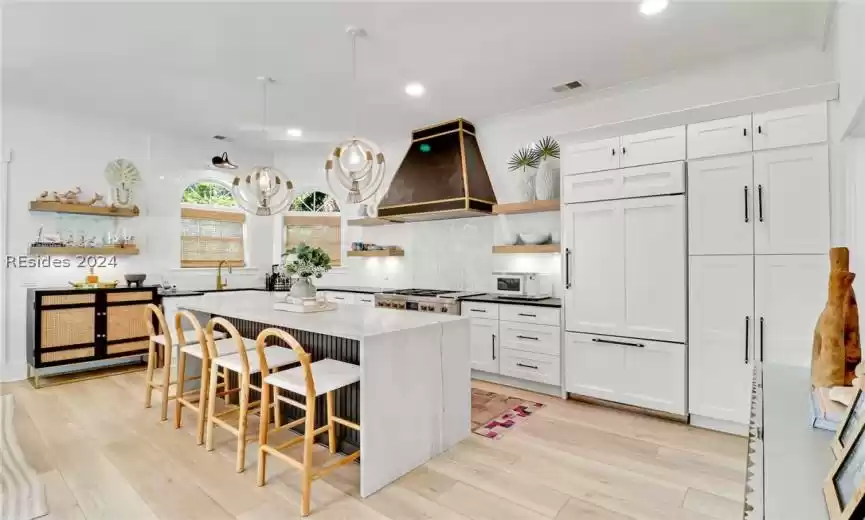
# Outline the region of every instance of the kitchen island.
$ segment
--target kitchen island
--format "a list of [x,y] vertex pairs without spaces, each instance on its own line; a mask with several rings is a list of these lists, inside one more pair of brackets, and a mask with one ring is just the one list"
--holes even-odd
[[[232,323],[244,337],[255,338],[264,328],[273,327],[288,330],[313,357],[313,361],[329,358],[360,365],[361,382],[336,392],[336,414],[361,425],[360,433],[341,427],[337,429],[339,448],[345,452],[361,449],[360,495],[366,497],[459,442],[470,434],[471,391],[469,349],[469,320],[460,316],[414,312],[338,304],[336,310],[302,314],[275,310],[273,305],[279,298],[267,292],[245,292],[241,294],[212,293],[181,299],[177,306],[200,314],[202,324],[211,317],[223,317]],[[316,418],[317,426],[325,423],[323,403]],[[299,418],[303,411],[284,408],[284,412]]]

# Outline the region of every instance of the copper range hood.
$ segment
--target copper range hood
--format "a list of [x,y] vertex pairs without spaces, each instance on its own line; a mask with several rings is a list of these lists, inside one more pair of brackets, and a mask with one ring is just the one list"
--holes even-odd
[[496,200],[475,134],[475,126],[462,118],[413,131],[411,146],[397,170],[387,191],[378,206],[378,217],[387,220],[405,222],[450,219],[491,215]]

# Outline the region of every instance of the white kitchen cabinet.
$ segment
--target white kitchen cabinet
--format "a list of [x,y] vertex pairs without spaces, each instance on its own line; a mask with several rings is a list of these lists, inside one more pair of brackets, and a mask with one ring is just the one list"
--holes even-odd
[[682,344],[642,340],[623,340],[623,343],[632,343],[625,346],[625,363],[620,394],[620,401],[627,404],[683,416],[687,415],[686,402],[686,347]]
[[517,305],[500,305],[499,316],[502,321],[520,322],[538,325],[549,325],[557,327],[560,326],[561,316],[561,312],[560,308],[535,306]]
[[568,204],[564,210],[563,244],[565,248],[565,320],[566,330],[614,335],[618,333],[624,313],[624,244],[622,238],[622,211],[620,200],[582,204]]
[[679,161],[599,172],[566,176],[563,181],[565,203],[590,202],[594,201],[684,193],[685,189],[684,162]]
[[560,330],[559,326],[541,325],[504,321],[500,321],[499,326],[501,348],[540,353],[547,355],[560,356],[561,349]]
[[566,389],[570,393],[682,415],[686,415],[685,402],[685,345],[679,344],[572,333],[567,333],[565,341]]
[[754,314],[754,256],[750,255],[720,256],[694,256],[690,258],[689,368],[689,410],[691,414],[742,424],[748,424],[752,373],[757,341]]
[[685,342],[686,269],[684,197],[666,196],[567,205],[565,209],[565,268],[566,330],[571,331]]
[[556,355],[550,355],[527,351],[517,350],[502,347],[501,351],[500,374],[507,376],[552,385],[560,385],[561,379],[560,356]]
[[361,305],[367,307],[375,307],[374,295],[372,294],[359,293],[355,295],[355,304]]
[[829,250],[830,242],[830,211],[828,145],[811,146],[759,152],[754,155],[754,180],[756,201],[755,254],[822,254]]
[[826,142],[828,129],[827,120],[827,106],[825,102],[815,104],[753,114],[753,140],[754,150],[759,150]]
[[[617,330],[617,335],[678,342],[686,341],[686,232],[686,221],[684,196],[665,196],[630,199],[617,201],[620,210],[619,229],[606,239],[624,244],[623,270],[618,276],[624,280],[622,313]],[[582,298],[593,300],[595,295],[583,294]],[[609,257],[606,262],[617,263]]]
[[687,155],[689,160],[700,158],[741,153],[752,151],[752,118],[751,114],[687,125]]
[[693,255],[738,254],[752,254],[754,247],[754,220],[753,159],[750,153],[741,155],[692,161],[688,162],[688,206],[689,228],[689,252]]
[[686,130],[684,126],[675,127],[628,135],[620,137],[621,150],[620,167],[626,167],[684,160],[686,156]]
[[755,290],[754,294],[758,348],[757,357],[767,363],[810,366],[814,327],[827,299],[829,264],[828,255],[766,255],[755,257]]
[[565,336],[564,354],[565,360],[565,386],[567,392],[610,401],[618,401],[621,389],[624,385],[625,346],[597,341],[610,338],[567,332]]
[[619,167],[619,136],[607,139],[589,142],[564,143],[562,149],[562,175],[566,175],[614,169]]
[[470,351],[471,367],[476,370],[499,374],[500,345],[499,334],[499,322],[495,319],[472,318],[470,325]]

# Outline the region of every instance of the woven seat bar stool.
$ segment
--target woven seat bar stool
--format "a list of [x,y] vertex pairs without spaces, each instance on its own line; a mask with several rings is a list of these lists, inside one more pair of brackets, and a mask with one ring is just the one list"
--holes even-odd
[[[360,450],[315,469],[312,464],[312,450],[316,435],[327,432],[330,453],[335,455],[337,448],[336,444],[335,423],[360,431],[360,425],[334,415],[334,391],[360,381],[360,370],[358,366],[331,359],[311,362],[311,357],[290,333],[279,329],[269,328],[261,332],[256,341],[256,348],[264,373],[268,367],[266,356],[266,341],[271,337],[277,337],[290,346],[300,362],[300,366],[268,375],[262,379],[261,418],[259,434],[258,484],[263,487],[266,477],[266,457],[272,454],[302,471],[302,489],[301,516],[308,516],[310,509],[311,485],[313,480],[320,478],[340,467],[357,460],[360,456]],[[269,428],[269,415],[271,398],[276,402],[281,401],[305,411],[305,416],[281,426],[277,423],[274,429]],[[291,440],[275,446],[268,445],[268,434],[286,428],[292,428],[304,424],[304,434]],[[327,423],[316,430],[315,423],[316,397],[326,393]],[[297,460],[281,451],[303,442],[303,460]],[[305,396],[305,402],[301,403],[273,391],[272,386]]]
[[[186,407],[194,411],[197,415],[197,441],[199,445],[204,444],[205,422],[209,384],[212,360],[218,357],[237,353],[236,342],[231,338],[215,339],[209,338],[196,317],[190,312],[182,310],[175,315],[175,327],[179,344],[183,345],[178,356],[178,374],[176,392],[174,426],[179,429],[182,425],[182,408]],[[233,392],[229,389],[228,370],[224,369],[221,373],[217,371],[217,377],[222,377],[222,382],[217,384],[217,397],[223,397]],[[199,359],[201,363],[201,376],[187,377],[186,372],[187,356]],[[200,380],[200,385],[197,402],[189,400],[193,395],[187,396],[185,390],[185,382]],[[184,320],[190,323],[194,332],[195,342],[187,341],[187,331],[183,327]],[[255,350],[255,341],[251,339],[241,338],[246,350]]]
[[[145,312],[145,319],[149,334],[149,341],[147,363],[145,378],[146,389],[145,396],[145,407],[150,408],[152,404],[152,392],[155,387],[161,391],[161,421],[168,421],[168,401],[177,397],[170,395],[170,388],[177,383],[170,380],[171,372],[172,348],[198,341],[195,330],[186,330],[177,338],[173,338],[161,308],[151,303],[146,305]],[[160,352],[160,350],[164,360],[161,382],[154,378],[155,371]],[[217,332],[216,336],[220,339],[225,337],[225,333]],[[159,330],[153,324],[155,316]]]
[[[269,370],[275,370],[297,362],[297,357],[291,349],[275,346],[261,346],[262,357],[251,351],[247,353],[246,344],[237,329],[229,322],[223,318],[215,317],[208,322],[205,332],[205,336],[211,345],[211,353],[215,350],[214,341],[210,340],[215,325],[219,325],[228,332],[229,340],[234,342],[235,354],[212,357],[207,400],[206,429],[206,446],[208,451],[212,451],[214,428],[217,425],[237,436],[237,451],[236,472],[244,472],[246,446],[250,439],[247,434],[248,414],[261,406],[263,411],[276,403],[264,404],[260,401],[250,402],[250,388],[261,392],[261,387],[251,384],[251,374],[262,373],[262,378],[267,375]],[[223,391],[223,393],[239,392],[239,405],[216,413],[215,406],[218,390],[218,373],[221,368],[238,374],[238,388]],[[229,423],[222,417],[235,412],[239,413],[237,425]],[[266,363],[259,363],[262,358]]]

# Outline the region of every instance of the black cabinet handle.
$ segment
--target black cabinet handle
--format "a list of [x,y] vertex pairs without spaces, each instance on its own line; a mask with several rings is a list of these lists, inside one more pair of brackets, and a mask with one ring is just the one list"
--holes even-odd
[[746,365],[750,362],[749,355],[749,339],[750,321],[750,317],[746,315],[745,320],[745,363]]
[[481,309],[471,308],[470,311],[475,312],[479,312],[486,313],[487,311],[485,309]]
[[521,335],[517,335],[516,337],[519,339],[530,340],[538,341],[539,339],[540,338],[534,337],[525,336]]
[[495,344],[496,336],[495,334],[492,334],[492,359],[495,360],[496,360]]
[[758,134],[762,134],[762,126],[760,125],[758,125]]
[[747,132],[747,128],[743,128],[743,136],[747,137],[748,133]]
[[611,151],[612,152],[612,156],[615,156],[616,155],[616,151],[615,148],[612,148]]
[[622,149],[622,153],[623,155],[626,154],[626,149],[623,145]]
[[538,366],[528,365],[521,363],[516,363],[517,366],[525,368],[529,368],[537,370],[539,368]]
[[645,348],[645,344],[626,342],[596,338],[592,338],[593,342],[610,344],[628,346],[636,347],[641,348]]
[[565,250],[565,285],[566,289],[571,289],[570,272],[570,259],[571,251],[568,247]]
[[759,359],[762,363],[763,360],[764,346],[764,318],[760,316],[760,354]]
[[520,313],[518,313],[518,316],[531,317],[537,317],[536,314]]
[[763,213],[763,188],[761,184],[758,187],[758,217],[760,222],[764,222]]
[[749,213],[748,186],[745,186],[744,189],[745,214],[745,223],[749,223]]

